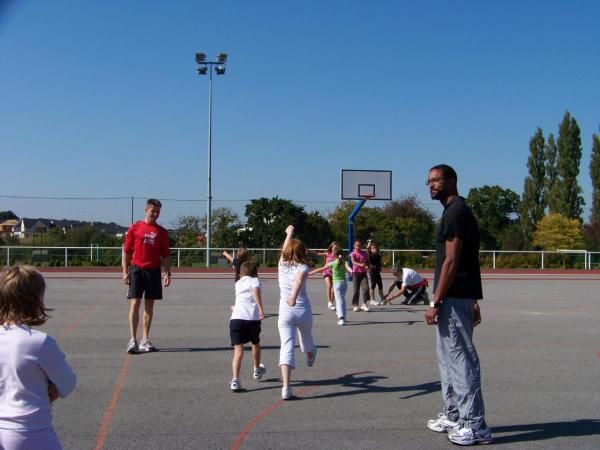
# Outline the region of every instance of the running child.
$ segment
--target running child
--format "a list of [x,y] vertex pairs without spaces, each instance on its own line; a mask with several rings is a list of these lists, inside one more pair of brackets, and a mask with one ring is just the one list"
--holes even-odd
[[[322,271],[322,276],[324,281],[326,293],[328,304],[328,309],[334,311],[335,309],[334,299],[335,299],[333,288],[332,273],[331,269],[328,268]],[[333,251],[334,246],[340,246],[335,241],[330,244],[325,252],[312,252],[318,256],[322,256],[326,259],[324,261],[325,265],[335,260],[335,257]]]
[[344,326],[346,321],[345,315],[346,311],[346,304],[345,297],[347,289],[346,272],[352,273],[352,269],[343,258],[342,248],[336,244],[332,250],[335,259],[333,261],[326,263],[323,267],[312,270],[308,275],[329,270],[332,272],[333,289],[336,303],[335,308],[338,319],[337,325]]
[[354,291],[352,300],[354,313],[359,311],[359,299],[360,293],[362,290],[363,298],[363,304],[360,308],[360,310],[368,312],[370,310],[368,304],[370,299],[367,273],[369,268],[368,258],[368,254],[362,250],[362,241],[357,239],[354,243],[354,249],[350,256],[352,268],[352,278]]
[[[370,277],[371,299],[371,305],[381,305],[385,304],[385,297],[383,291],[383,286],[381,274],[382,261],[378,246],[374,243],[370,243],[368,247],[368,251],[370,271],[369,273]],[[375,299],[375,287],[377,287],[379,292],[380,301],[378,303]]]
[[294,225],[290,225],[285,230],[286,236],[282,249],[278,267],[278,275],[280,291],[280,299],[278,323],[281,345],[279,363],[283,380],[282,397],[285,401],[293,398],[292,388],[290,387],[291,373],[295,366],[295,355],[294,351],[296,334],[298,332],[301,351],[305,353],[307,366],[312,367],[317,355],[317,347],[313,339],[312,332],[313,321],[311,304],[307,294],[306,283],[309,270],[306,246],[299,240],[293,239]]
[[76,385],[76,376],[66,361],[65,357],[54,339],[45,333],[31,328],[44,324],[49,317],[44,302],[45,280],[32,266],[13,266],[0,278],[0,449],[33,449],[60,450],[62,446],[53,428],[51,404],[59,397],[64,398],[72,392]]
[[261,296],[261,284],[257,272],[257,263],[246,261],[240,265],[240,278],[235,284],[235,304],[232,308],[232,313],[230,321],[230,330],[231,344],[234,348],[232,363],[232,372],[233,376],[230,387],[232,391],[241,391],[240,370],[244,352],[244,344],[250,342],[252,346],[252,355],[254,366],[253,376],[254,380],[260,380],[266,371],[265,365],[261,363],[261,349],[260,342],[261,322],[265,316]]

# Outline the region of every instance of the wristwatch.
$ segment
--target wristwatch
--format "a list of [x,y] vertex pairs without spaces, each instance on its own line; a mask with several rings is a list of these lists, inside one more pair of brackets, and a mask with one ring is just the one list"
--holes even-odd
[[437,303],[432,300],[429,302],[429,306],[433,308],[439,308],[441,306],[441,302],[437,302]]

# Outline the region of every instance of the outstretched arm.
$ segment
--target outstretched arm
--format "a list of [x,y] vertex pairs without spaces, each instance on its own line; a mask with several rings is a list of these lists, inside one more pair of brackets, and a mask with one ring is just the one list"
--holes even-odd
[[233,262],[233,256],[230,254],[225,250],[222,253],[223,256],[227,259],[230,264]]
[[295,230],[293,225],[288,225],[288,226],[285,231],[286,235],[286,237],[283,244],[282,249],[285,249],[290,242],[293,237],[294,231]]
[[322,272],[330,267],[329,266],[328,264],[327,264],[322,267],[313,269],[314,270],[310,271],[308,275],[312,275],[316,273]]

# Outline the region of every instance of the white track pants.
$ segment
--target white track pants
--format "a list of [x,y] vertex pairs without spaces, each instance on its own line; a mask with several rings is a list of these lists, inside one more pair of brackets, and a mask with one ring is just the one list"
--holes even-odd
[[296,329],[298,333],[300,346],[302,352],[313,351],[316,347],[312,334],[312,330],[313,318],[311,309],[295,307],[280,307],[278,321],[278,328],[280,336],[281,345],[279,365],[288,365],[295,369],[295,356],[294,351],[295,345]]

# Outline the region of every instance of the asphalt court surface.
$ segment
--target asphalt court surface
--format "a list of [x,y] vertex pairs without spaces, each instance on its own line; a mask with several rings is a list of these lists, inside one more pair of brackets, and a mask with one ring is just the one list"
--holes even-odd
[[[349,325],[339,327],[334,313],[327,310],[322,279],[312,276],[307,284],[314,311],[313,333],[320,350],[314,367],[307,368],[303,356],[297,348],[297,367],[292,376],[296,400],[282,402],[278,367],[279,341],[277,330],[278,286],[273,274],[263,278],[263,298],[268,316],[262,326],[263,361],[268,371],[261,382],[254,381],[249,347],[243,357],[241,379],[244,392],[232,393],[229,389],[232,353],[229,340],[228,323],[233,296],[233,278],[174,275],[173,284],[164,290],[165,300],[157,302],[151,336],[159,352],[127,356],[124,351],[128,338],[127,303],[122,281],[115,273],[102,275],[47,274],[47,305],[55,309],[44,329],[56,338],[78,376],[78,387],[71,396],[54,404],[54,425],[65,449],[343,449],[450,448],[447,436],[427,430],[426,422],[441,410],[441,395],[435,353],[435,329],[423,323],[424,306],[378,306],[368,312],[348,313]],[[600,448],[600,342],[599,338],[600,304],[600,272],[587,274],[553,274],[484,276],[483,324],[475,329],[475,342],[480,356],[487,423],[494,431],[495,446],[510,449]],[[391,278],[383,279],[386,291]]]

